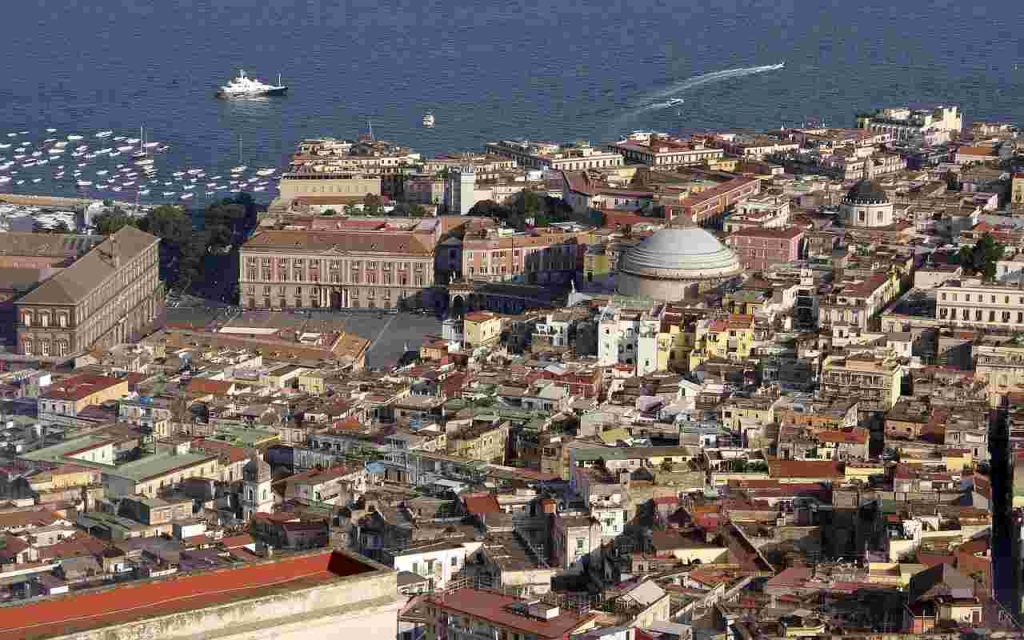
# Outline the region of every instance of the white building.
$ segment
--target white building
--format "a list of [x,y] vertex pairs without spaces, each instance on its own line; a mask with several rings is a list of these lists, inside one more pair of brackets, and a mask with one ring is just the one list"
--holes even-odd
[[272,475],[270,465],[258,456],[250,459],[243,469],[243,483],[241,500],[242,516],[245,521],[250,520],[255,513],[268,513],[273,511],[274,499],[271,489]]
[[393,565],[396,571],[413,573],[427,579],[429,590],[443,590],[452,579],[456,577],[465,565],[467,556],[476,552],[483,542],[472,541],[468,542],[440,541],[423,546],[403,550],[393,554]]
[[962,279],[948,281],[937,289],[936,317],[942,324],[953,327],[1000,329],[1007,331],[1020,331],[1024,326],[1024,290],[1015,285],[984,284],[979,279]]
[[857,117],[857,127],[873,131],[890,133],[896,141],[929,144],[939,144],[947,142],[959,135],[962,129],[962,114],[957,106],[940,106],[930,109],[910,109],[905,107],[885,108],[870,114],[864,114]]
[[660,323],[647,312],[634,309],[620,309],[610,305],[604,308],[599,321],[598,360],[599,366],[626,365],[633,368],[636,375],[645,375],[657,371],[657,339]]

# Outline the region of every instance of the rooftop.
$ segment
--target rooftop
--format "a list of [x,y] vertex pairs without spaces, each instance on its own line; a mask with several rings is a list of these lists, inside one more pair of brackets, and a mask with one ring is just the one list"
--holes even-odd
[[440,596],[431,596],[427,601],[437,606],[488,621],[494,625],[543,638],[562,638],[587,624],[596,617],[592,614],[582,616],[570,611],[562,611],[556,616],[547,620],[532,617],[513,609],[517,605],[525,608],[527,603],[514,597],[508,596],[493,592],[473,589],[459,589]]
[[112,587],[80,591],[54,598],[0,608],[0,640],[30,637],[44,637],[79,633],[148,618],[192,611],[285,592],[325,585],[346,577],[376,571],[376,567],[345,553],[334,551],[292,556],[272,561],[168,578],[129,583]]

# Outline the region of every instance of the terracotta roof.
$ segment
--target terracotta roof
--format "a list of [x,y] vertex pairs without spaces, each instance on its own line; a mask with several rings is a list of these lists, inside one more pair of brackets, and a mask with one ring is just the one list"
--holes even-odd
[[500,507],[495,496],[491,494],[475,494],[471,495],[462,496],[468,512],[475,515],[500,512]]
[[232,387],[232,383],[219,380],[214,380],[207,378],[193,378],[188,384],[186,388],[187,392],[193,394],[206,395],[210,394],[215,395],[227,395]]
[[332,582],[342,577],[373,571],[372,567],[338,551],[295,556],[279,560],[169,578],[127,583],[112,587],[80,591],[63,596],[4,608],[0,620],[0,640],[73,634],[149,618],[186,612],[236,602],[271,593],[288,591]]
[[869,435],[867,429],[858,428],[854,428],[848,431],[838,430],[828,430],[820,431],[816,434],[816,438],[819,442],[861,444],[867,443]]
[[487,621],[496,626],[534,635],[542,639],[567,637],[571,632],[595,618],[595,613],[582,616],[563,609],[559,615],[549,620],[542,620],[518,613],[512,609],[513,604],[525,606],[526,602],[513,597],[487,591],[472,589],[459,589],[440,596],[430,596],[426,601],[444,609],[457,612]]
[[770,476],[778,478],[843,478],[844,474],[841,466],[838,462],[830,461],[797,460],[784,460],[774,459],[769,461]]
[[383,253],[430,256],[434,253],[433,237],[425,234],[387,232],[331,231],[292,231],[265,230],[256,232],[244,245],[242,250],[283,250],[321,253],[331,251],[342,253],[349,252],[358,254],[373,253]]
[[81,374],[67,378],[52,386],[45,392],[40,397],[51,400],[77,401],[126,381],[116,378],[91,374]]

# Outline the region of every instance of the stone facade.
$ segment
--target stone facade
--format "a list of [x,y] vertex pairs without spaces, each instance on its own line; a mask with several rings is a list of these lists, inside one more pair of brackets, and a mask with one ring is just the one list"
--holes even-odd
[[434,241],[432,235],[408,233],[315,232],[309,231],[260,231],[241,248],[240,273],[240,304],[249,309],[323,308],[396,308],[408,304],[418,304],[424,290],[434,285]]
[[132,227],[124,227],[64,270],[43,282],[16,302],[18,348],[21,353],[46,359],[66,357],[93,348],[105,349],[120,343],[136,340],[153,328],[163,309],[163,288],[159,278],[159,239]]

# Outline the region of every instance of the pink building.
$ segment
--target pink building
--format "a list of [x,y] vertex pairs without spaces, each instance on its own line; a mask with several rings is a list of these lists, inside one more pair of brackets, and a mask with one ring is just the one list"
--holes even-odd
[[727,243],[735,252],[744,268],[751,270],[763,270],[772,265],[790,262],[799,259],[801,242],[805,231],[796,227],[776,229],[764,229],[752,227],[736,231],[727,237]]

